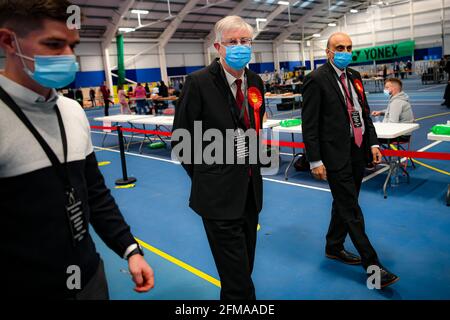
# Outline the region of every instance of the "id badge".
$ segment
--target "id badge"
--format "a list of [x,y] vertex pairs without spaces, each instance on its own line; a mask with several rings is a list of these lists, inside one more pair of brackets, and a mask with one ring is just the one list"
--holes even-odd
[[235,136],[235,144],[236,154],[237,160],[241,160],[238,162],[242,163],[242,160],[248,159],[249,155],[249,149],[248,142],[245,135],[243,130],[239,128],[237,129],[237,133]]
[[74,188],[69,188],[66,192],[66,211],[68,219],[72,237],[73,244],[75,245],[83,239],[87,231],[87,225],[85,219],[85,217],[83,213],[82,202],[78,197],[76,192]]
[[360,115],[361,114],[357,111],[352,111],[351,114],[353,124],[355,128],[360,128],[362,127],[362,123]]

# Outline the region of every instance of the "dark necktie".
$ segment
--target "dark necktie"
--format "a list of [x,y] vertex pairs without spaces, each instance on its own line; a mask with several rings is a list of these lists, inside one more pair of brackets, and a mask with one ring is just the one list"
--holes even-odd
[[236,79],[235,82],[237,87],[236,100],[237,105],[240,113],[242,112],[242,108],[245,108],[244,115],[244,119],[245,125],[247,129],[250,128],[250,124],[249,117],[247,110],[244,105],[244,95],[241,88],[242,84],[242,80],[240,79]]

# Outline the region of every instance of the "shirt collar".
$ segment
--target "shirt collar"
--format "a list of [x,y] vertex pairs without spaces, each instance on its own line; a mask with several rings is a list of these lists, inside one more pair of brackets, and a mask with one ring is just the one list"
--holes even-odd
[[[235,77],[231,74],[222,66],[223,70],[224,70],[227,81],[229,85],[230,86],[234,85],[237,78]],[[245,70],[242,75],[239,79],[241,79],[243,84],[245,83]],[[220,64],[220,59],[219,62]]]
[[46,100],[43,96],[13,81],[2,75],[0,75],[0,85],[17,104],[22,108],[38,107],[43,108],[52,108],[56,103],[59,97],[56,92],[56,90],[52,89],[50,97]]
[[346,72],[346,68],[343,70],[341,70],[338,68],[330,61],[330,63],[336,72],[338,76],[339,79],[342,76],[340,75]]

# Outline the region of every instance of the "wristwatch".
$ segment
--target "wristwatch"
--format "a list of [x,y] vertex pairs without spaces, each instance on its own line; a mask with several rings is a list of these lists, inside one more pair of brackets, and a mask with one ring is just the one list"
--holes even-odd
[[127,260],[132,256],[137,254],[141,254],[139,255],[144,256],[144,252],[140,244],[137,243],[136,245],[137,245],[135,249],[134,249],[126,256],[126,260]]

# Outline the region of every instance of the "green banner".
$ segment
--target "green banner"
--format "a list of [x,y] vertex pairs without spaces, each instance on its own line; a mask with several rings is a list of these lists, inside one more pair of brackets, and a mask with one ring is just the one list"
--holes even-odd
[[118,85],[123,85],[125,82],[125,74],[124,53],[124,41],[123,36],[124,35],[120,34],[116,37],[117,50],[118,62]]
[[358,63],[372,61],[378,61],[385,60],[394,59],[407,56],[413,56],[414,54],[415,41],[411,40],[393,44],[366,48],[361,49],[353,50],[352,63]]

